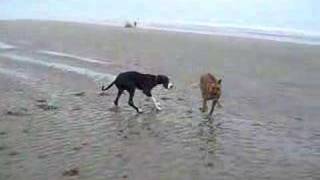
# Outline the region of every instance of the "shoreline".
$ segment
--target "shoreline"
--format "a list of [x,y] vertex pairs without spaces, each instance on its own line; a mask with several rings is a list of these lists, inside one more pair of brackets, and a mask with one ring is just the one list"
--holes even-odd
[[[137,27],[127,28],[130,29],[136,29],[157,31],[161,32],[176,33],[196,35],[202,35],[214,37],[236,38],[252,40],[270,41],[274,42],[287,43],[301,45],[316,46],[320,46],[320,34],[312,33],[313,34],[308,34],[300,30],[285,30],[270,28],[270,30],[264,29],[262,28],[229,26],[217,25],[208,26],[202,25],[176,25],[172,24],[168,25],[164,24],[148,23],[139,22]],[[89,25],[103,26],[111,28],[123,28],[128,29],[124,27],[126,21],[122,22],[115,22],[107,21],[103,22],[97,21],[83,21],[61,20],[30,19],[0,19],[0,22],[22,22],[26,21],[33,22],[44,22],[76,24]]]

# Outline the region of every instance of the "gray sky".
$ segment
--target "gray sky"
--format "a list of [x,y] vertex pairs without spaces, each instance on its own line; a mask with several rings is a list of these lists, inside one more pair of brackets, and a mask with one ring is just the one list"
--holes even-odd
[[320,32],[320,0],[157,0],[159,1],[151,0],[86,0],[0,0],[0,19],[46,19],[86,21],[97,20],[97,21],[110,20],[118,20],[123,21],[137,19],[141,21],[166,22],[178,22],[176,21],[214,24],[228,24],[259,27],[272,27],[288,29],[297,29],[315,32]]

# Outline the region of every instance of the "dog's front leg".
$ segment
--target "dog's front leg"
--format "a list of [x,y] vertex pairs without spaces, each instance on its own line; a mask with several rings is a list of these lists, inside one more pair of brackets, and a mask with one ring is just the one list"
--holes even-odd
[[218,100],[217,103],[217,107],[219,108],[223,108],[222,103],[221,105],[220,100]]
[[158,111],[162,110],[161,106],[159,102],[157,102],[156,97],[155,99],[152,95],[151,97],[153,102],[157,110],[160,110]]
[[143,93],[147,96],[151,98],[157,110],[160,110],[158,111],[162,110],[161,106],[159,102],[157,102],[156,98],[153,97],[150,90],[144,90]]
[[202,110],[201,108],[202,112],[206,112],[208,108],[207,105],[207,101],[204,97],[203,99]]
[[212,101],[212,106],[210,112],[209,111],[209,116],[212,116],[213,112],[218,101],[219,100],[215,99]]

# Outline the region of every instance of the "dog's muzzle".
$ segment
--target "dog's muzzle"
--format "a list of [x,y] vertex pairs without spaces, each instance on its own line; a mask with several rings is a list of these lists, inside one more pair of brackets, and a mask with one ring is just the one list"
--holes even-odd
[[172,89],[173,88],[173,84],[171,83],[168,84],[168,89]]

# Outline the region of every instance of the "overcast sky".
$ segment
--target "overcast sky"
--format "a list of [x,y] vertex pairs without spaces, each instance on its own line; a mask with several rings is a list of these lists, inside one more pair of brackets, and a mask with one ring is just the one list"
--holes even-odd
[[320,0],[157,0],[77,0],[0,0],[0,19],[46,19],[86,21],[95,20],[99,21],[108,20],[118,20],[123,21],[137,19],[141,21],[166,22],[175,22],[180,21],[184,22],[211,23],[216,24],[216,23],[252,26],[271,27],[295,29],[310,31],[320,32]]

